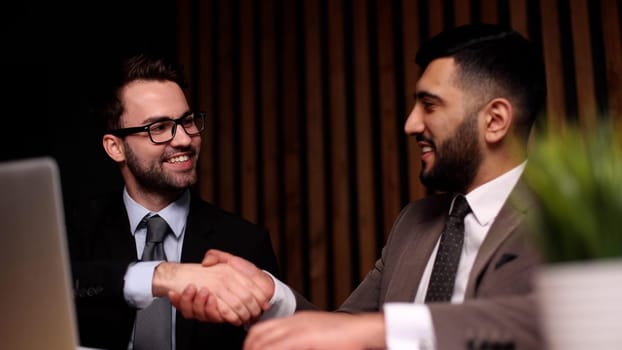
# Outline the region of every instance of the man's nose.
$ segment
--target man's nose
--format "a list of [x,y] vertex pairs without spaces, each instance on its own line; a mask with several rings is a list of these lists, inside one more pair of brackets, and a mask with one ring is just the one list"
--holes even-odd
[[180,125],[177,125],[175,134],[172,140],[170,141],[171,145],[176,146],[186,146],[190,144],[192,139],[193,138],[189,135],[188,135],[184,128]]
[[419,105],[415,104],[406,121],[404,127],[405,133],[408,135],[414,135],[423,133],[424,129],[422,114]]

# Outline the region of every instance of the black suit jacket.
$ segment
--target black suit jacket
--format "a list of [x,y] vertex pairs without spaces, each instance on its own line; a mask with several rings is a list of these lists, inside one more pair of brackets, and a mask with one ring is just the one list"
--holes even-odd
[[[132,332],[136,310],[127,304],[123,295],[123,278],[129,264],[137,260],[135,240],[130,231],[128,216],[122,199],[121,191],[82,204],[67,212],[67,228],[80,341],[82,346],[106,349],[126,349]],[[277,262],[268,232],[261,228],[195,197],[192,196],[181,257],[181,262],[200,262],[208,249],[216,248],[242,257],[278,276]],[[180,313],[176,315],[176,338],[177,350],[194,349],[241,349],[246,333],[243,327],[237,327],[227,324],[213,324],[184,319]]]

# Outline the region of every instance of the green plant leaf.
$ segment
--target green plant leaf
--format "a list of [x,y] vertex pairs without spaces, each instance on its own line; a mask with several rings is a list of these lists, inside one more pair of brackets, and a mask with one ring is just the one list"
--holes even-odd
[[525,180],[539,198],[541,207],[535,221],[537,237],[544,250],[545,257],[552,262],[583,260],[622,256],[622,163],[622,139],[616,129],[600,124],[593,132],[582,131],[575,127],[571,127],[564,132],[537,135],[529,156],[528,166],[525,172]]

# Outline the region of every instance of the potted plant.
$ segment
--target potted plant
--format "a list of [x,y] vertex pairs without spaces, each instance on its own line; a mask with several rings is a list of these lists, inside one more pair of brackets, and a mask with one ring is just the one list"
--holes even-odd
[[537,238],[545,258],[545,263],[537,275],[536,284],[544,331],[550,350],[597,349],[622,349],[622,136],[618,128],[603,124],[588,132],[572,126],[560,132],[537,135],[531,149],[524,179],[540,200],[540,209],[535,221]]

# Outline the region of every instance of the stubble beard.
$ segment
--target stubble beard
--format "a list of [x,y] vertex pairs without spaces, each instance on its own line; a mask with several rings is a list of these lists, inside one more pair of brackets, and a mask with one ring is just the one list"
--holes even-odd
[[180,173],[170,174],[164,171],[160,162],[150,164],[146,166],[141,163],[137,155],[132,150],[126,142],[125,146],[126,154],[126,165],[135,178],[138,185],[150,192],[157,193],[166,193],[168,194],[177,193],[195,184],[197,180],[196,170],[196,166],[184,173]]

